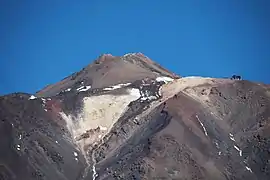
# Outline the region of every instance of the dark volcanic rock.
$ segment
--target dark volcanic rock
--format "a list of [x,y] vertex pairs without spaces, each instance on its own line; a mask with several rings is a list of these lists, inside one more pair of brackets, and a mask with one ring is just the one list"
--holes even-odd
[[161,67],[140,53],[136,53],[118,57],[107,55],[102,56],[79,72],[72,75],[53,85],[47,86],[35,95],[16,93],[0,97],[0,180],[29,180],[33,179],[52,180],[133,179],[172,179],[186,180],[201,179],[210,180],[214,179],[225,180],[265,180],[270,179],[270,86],[237,79],[222,79],[195,77],[189,77],[181,78]]

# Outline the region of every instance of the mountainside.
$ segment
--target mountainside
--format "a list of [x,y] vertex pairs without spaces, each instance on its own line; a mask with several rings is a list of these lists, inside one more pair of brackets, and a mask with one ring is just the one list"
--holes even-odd
[[57,83],[46,87],[34,95],[21,93],[16,93],[0,97],[0,180],[84,180],[137,179],[212,180],[270,180],[270,86],[243,80],[239,80],[193,77],[181,77],[163,68],[139,52],[118,57],[110,55],[102,55],[93,63]]

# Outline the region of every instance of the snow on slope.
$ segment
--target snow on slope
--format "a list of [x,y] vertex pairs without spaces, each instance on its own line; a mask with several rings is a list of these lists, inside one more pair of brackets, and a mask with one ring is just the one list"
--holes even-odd
[[[139,89],[132,88],[128,88],[127,91],[129,93],[122,95],[116,95],[108,94],[96,96],[86,97],[83,100],[83,106],[81,114],[76,118],[71,116],[72,115],[67,115],[62,112],[61,114],[63,118],[66,122],[68,128],[73,137],[74,141],[78,144],[81,150],[84,151],[84,148],[92,145],[110,131],[113,126],[121,116],[126,110],[129,103],[138,99],[144,100],[146,98],[141,96]],[[147,110],[146,115],[152,108],[156,107],[165,101],[181,91],[193,97],[195,94],[186,92],[186,89],[191,88],[191,89],[200,85],[201,84],[209,83],[213,84],[218,83],[215,79],[210,78],[196,77],[189,77],[178,79],[169,79],[165,77],[161,77],[156,79],[159,81],[170,82],[172,83],[167,83],[160,87],[160,91],[162,96],[160,101],[153,101],[151,104],[151,108]],[[112,90],[124,87],[131,83],[126,84],[121,84],[108,88],[104,88],[104,90]],[[80,138],[90,132],[90,130],[95,130],[95,133],[91,134],[91,136],[87,138]]]

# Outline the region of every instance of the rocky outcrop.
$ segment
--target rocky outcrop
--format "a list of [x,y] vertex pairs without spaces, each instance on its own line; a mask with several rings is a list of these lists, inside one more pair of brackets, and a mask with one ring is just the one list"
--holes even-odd
[[135,179],[198,179],[251,180],[256,179],[261,180],[270,178],[270,144],[269,140],[270,132],[269,126],[270,116],[270,86],[243,80],[207,78],[203,77],[180,77],[159,66],[147,57],[140,53],[133,53],[120,57],[115,57],[111,55],[104,55],[86,67],[81,71],[72,75],[53,85],[48,86],[33,95],[20,93],[16,93],[0,97],[0,163],[0,179],[30,180],[35,179],[50,180]]

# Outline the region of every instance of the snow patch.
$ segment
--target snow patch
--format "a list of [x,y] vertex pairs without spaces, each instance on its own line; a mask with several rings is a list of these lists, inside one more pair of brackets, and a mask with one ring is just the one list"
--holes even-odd
[[152,92],[148,90],[143,90],[143,88],[144,87],[140,86],[141,92],[140,90],[141,95],[141,99],[140,97],[141,102],[148,100],[150,100],[148,101],[159,99],[157,98],[161,97],[160,91],[160,87],[157,92]]
[[237,151],[241,151],[240,150],[235,144],[234,147]]
[[240,156],[242,156],[242,150],[238,147],[235,145],[234,144],[234,148],[238,151]]
[[236,140],[232,137],[229,138],[233,141],[234,141]]
[[42,102],[42,106],[45,107],[46,101],[46,99],[42,98],[41,97]]
[[84,88],[84,86],[82,86],[76,89],[78,91]]
[[93,173],[92,178],[93,180],[97,179],[95,178],[98,177],[98,175],[96,171],[95,164],[93,164],[92,169]]
[[208,135],[208,134],[205,127],[201,121],[200,120],[197,114],[196,117],[202,127],[204,131],[204,133],[207,137]]
[[133,89],[128,89],[128,91],[130,95],[135,97],[138,98],[140,97],[140,90],[135,88],[131,88]]
[[90,86],[83,86],[83,88],[77,91],[82,92],[87,91],[92,87]]
[[80,92],[88,91],[91,87],[92,86],[82,86],[76,89],[76,90]]
[[246,169],[252,173],[254,171],[250,170],[252,169],[247,166],[245,166]]
[[172,81],[175,79],[171,79],[173,78],[162,76],[164,77],[157,77],[156,80],[158,82],[163,82],[167,83]]
[[119,84],[109,87],[104,88],[103,90],[109,91],[112,90],[119,89],[123,87],[125,87],[131,84],[132,83],[126,83],[122,84]]
[[155,96],[147,96],[149,97],[145,96],[147,97],[142,97],[141,99],[142,101],[149,100],[154,100],[158,98]]
[[138,118],[136,116],[133,120],[134,123],[138,125],[139,125]]
[[71,88],[67,88],[69,89],[64,90],[64,92],[68,92],[71,91]]
[[128,53],[123,56],[126,57],[132,55],[136,55],[136,53]]
[[30,100],[37,99],[35,98],[38,98],[33,95],[31,95],[29,99]]
[[230,139],[233,141],[235,141],[233,134],[229,133]]

